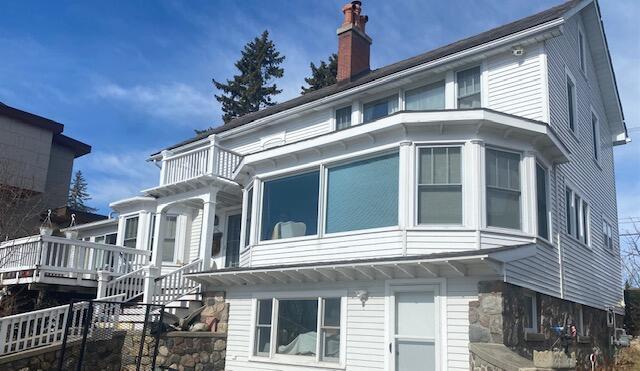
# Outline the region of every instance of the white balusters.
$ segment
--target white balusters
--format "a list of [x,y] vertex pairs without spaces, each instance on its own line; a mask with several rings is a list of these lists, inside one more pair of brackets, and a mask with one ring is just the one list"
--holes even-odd
[[166,275],[161,276],[157,279],[152,302],[156,304],[166,304],[192,292],[199,288],[199,284],[185,277],[184,274],[200,271],[203,265],[201,259],[198,259]]
[[207,174],[220,176],[226,178],[231,178],[233,171],[240,161],[242,156],[238,154],[215,145],[208,145],[208,146],[191,150],[173,155],[167,156],[163,159],[163,165],[161,185],[167,185],[183,181]]

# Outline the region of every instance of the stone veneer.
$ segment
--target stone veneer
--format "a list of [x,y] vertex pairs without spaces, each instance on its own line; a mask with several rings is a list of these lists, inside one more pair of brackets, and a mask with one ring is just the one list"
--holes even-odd
[[185,332],[179,331],[166,333],[160,337],[156,367],[168,367],[173,370],[186,371],[213,371],[224,370],[225,365],[226,343],[226,333],[196,332]]
[[[524,294],[532,291],[500,281],[483,281],[478,284],[478,300],[469,303],[469,338],[471,343],[486,343],[503,344],[524,358],[533,359],[533,351],[549,351],[558,337],[550,330],[553,325],[564,324],[566,315],[567,323],[579,324],[578,315],[579,304],[542,294],[536,293],[538,333],[525,333],[523,324],[524,310],[521,300]],[[584,336],[577,336],[570,348],[571,353],[575,351],[578,369],[591,369],[589,358],[590,353],[596,353],[599,366],[610,366],[613,361],[613,347],[609,345],[609,337],[612,332],[607,326],[606,311],[582,305],[584,329]],[[470,363],[478,363],[472,354]]]

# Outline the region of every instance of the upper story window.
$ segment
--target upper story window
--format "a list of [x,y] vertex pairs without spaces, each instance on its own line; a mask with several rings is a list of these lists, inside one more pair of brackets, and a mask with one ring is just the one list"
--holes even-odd
[[439,110],[445,108],[445,85],[444,81],[441,81],[414,89],[405,92],[405,109],[410,111],[429,110]]
[[492,149],[486,149],[486,204],[487,226],[520,229],[521,222],[520,203],[521,194],[520,177],[520,155],[516,153]]
[[329,168],[327,182],[326,233],[332,233],[392,226],[398,225],[399,164],[398,153],[386,155]]
[[579,30],[578,33],[578,38],[579,58],[579,62],[581,70],[586,73],[586,54],[585,41],[584,36],[581,30]]
[[250,234],[252,217],[253,195],[253,187],[246,192],[247,200],[245,214],[244,247],[248,246],[250,243]]
[[459,109],[472,108],[477,108],[481,107],[481,75],[480,66],[457,72],[457,106]]
[[363,122],[365,123],[370,122],[389,115],[397,111],[398,111],[398,96],[399,95],[396,94],[377,100],[364,104],[363,109]]
[[130,217],[125,220],[125,227],[123,243],[124,246],[134,248],[136,247],[137,239],[138,222],[139,218],[137,217]]
[[613,251],[613,230],[611,225],[607,221],[603,221],[603,232],[604,248],[610,251]]
[[597,160],[599,159],[600,150],[599,146],[600,140],[600,128],[599,121],[597,117],[593,112],[591,116],[592,132],[592,139],[593,151],[594,159]]
[[547,173],[546,169],[540,164],[536,162],[536,188],[537,210],[537,224],[538,236],[550,241],[549,229],[548,206]]
[[165,230],[165,234],[162,243],[162,262],[174,262],[176,259],[176,243],[177,223],[178,219],[176,215],[167,215],[166,218]]
[[264,182],[261,227],[261,240],[268,240],[313,235],[317,234],[319,181],[319,171],[312,172]]
[[461,171],[461,147],[429,147],[419,149],[418,204],[418,224],[462,224],[462,194]]
[[588,203],[584,200],[574,191],[567,187],[565,193],[566,212],[567,234],[571,235],[588,246],[589,243],[589,236],[590,214]]
[[351,106],[346,106],[335,111],[335,130],[341,130],[347,128],[351,126],[351,119],[352,111]]
[[573,79],[567,74],[567,104],[568,118],[569,126],[572,131],[576,131],[576,100],[575,83]]

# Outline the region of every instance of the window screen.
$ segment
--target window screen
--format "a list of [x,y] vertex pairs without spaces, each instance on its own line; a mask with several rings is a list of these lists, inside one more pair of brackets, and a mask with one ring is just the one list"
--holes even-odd
[[339,166],[329,169],[328,174],[327,193],[326,232],[331,233],[398,225],[398,196],[399,168],[398,153],[387,155]]
[[420,148],[419,153],[418,207],[418,223],[423,224],[462,224],[462,196],[460,147],[434,147],[432,148]]
[[277,341],[276,353],[281,354],[315,356],[316,354],[318,315],[318,299],[311,299],[309,300],[280,300],[278,308]]
[[481,106],[481,92],[480,71],[480,67],[475,67],[457,73],[457,78],[458,108],[477,108]]
[[486,154],[486,174],[487,190],[486,194],[487,210],[487,224],[490,226],[516,229],[520,229],[520,157],[518,154],[491,149],[487,149]]
[[405,94],[405,110],[437,110],[445,108],[445,85],[443,80],[435,83],[415,89],[407,91]]
[[261,234],[262,240],[268,240],[313,235],[317,234],[318,207],[319,171],[307,173],[274,180],[265,182],[263,194],[263,205]]
[[336,130],[341,130],[347,128],[351,126],[351,106],[346,106],[348,107],[341,108],[337,110],[336,111],[335,115],[336,123]]

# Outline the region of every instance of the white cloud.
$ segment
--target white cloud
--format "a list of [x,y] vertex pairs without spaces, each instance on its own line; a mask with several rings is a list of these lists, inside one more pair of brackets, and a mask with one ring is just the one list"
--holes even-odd
[[208,122],[216,117],[213,95],[203,93],[184,83],[160,84],[151,86],[139,85],[126,87],[113,83],[108,83],[97,87],[96,92],[99,97],[119,101],[151,116],[166,119],[179,124],[193,126],[193,120]]

